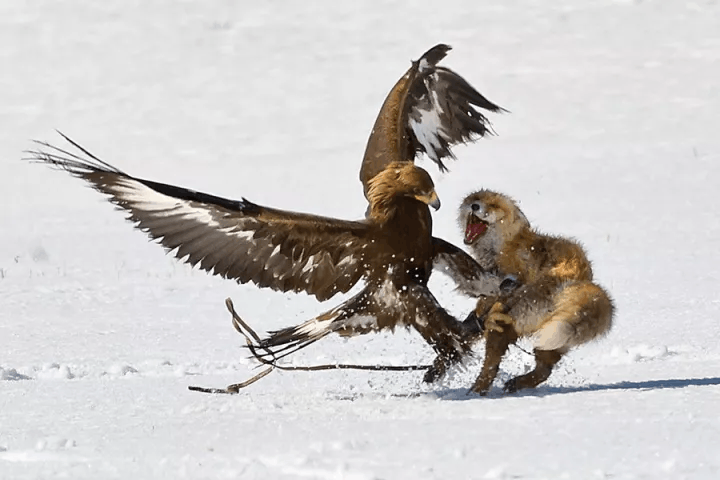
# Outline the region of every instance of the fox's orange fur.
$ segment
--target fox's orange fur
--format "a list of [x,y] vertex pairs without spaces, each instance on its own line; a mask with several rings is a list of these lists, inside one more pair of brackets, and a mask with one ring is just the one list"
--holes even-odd
[[505,195],[487,190],[481,190],[466,197],[460,208],[459,221],[465,233],[465,241],[480,264],[488,270],[496,270],[499,275],[514,279],[518,286],[510,293],[500,296],[480,297],[475,313],[478,319],[484,319],[484,336],[487,342],[485,362],[472,390],[483,395],[488,391],[497,373],[500,362],[509,345],[521,337],[531,337],[535,351],[536,367],[532,372],[513,379],[504,387],[506,391],[533,388],[548,378],[553,367],[568,350],[607,333],[611,327],[614,310],[613,303],[604,289],[593,282],[591,265],[582,247],[574,241],[566,238],[541,234],[531,228],[530,223],[514,201]]

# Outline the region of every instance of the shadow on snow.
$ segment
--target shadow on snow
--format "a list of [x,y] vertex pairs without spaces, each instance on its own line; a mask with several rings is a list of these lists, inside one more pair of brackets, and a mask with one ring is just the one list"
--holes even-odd
[[[549,395],[565,394],[600,391],[625,390],[643,390],[647,391],[669,389],[677,389],[696,386],[720,386],[720,377],[711,377],[709,378],[671,379],[630,382],[621,382],[610,384],[592,384],[580,386],[542,386],[533,390],[522,391],[514,394],[503,394],[497,387],[491,391],[487,398],[524,397],[543,397]],[[468,389],[450,389],[443,392],[438,392],[434,394],[445,400],[468,400],[480,398],[475,394],[468,394]]]

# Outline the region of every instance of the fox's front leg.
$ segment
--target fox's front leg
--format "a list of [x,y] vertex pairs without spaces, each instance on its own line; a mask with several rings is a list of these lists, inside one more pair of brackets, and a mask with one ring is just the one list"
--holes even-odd
[[485,322],[485,333],[486,345],[485,356],[483,366],[480,374],[477,378],[470,391],[483,395],[487,394],[498,372],[500,363],[510,344],[515,343],[518,337],[513,326],[514,322],[512,317],[507,314],[505,305],[499,301],[494,303],[487,314]]
[[513,328],[505,328],[505,331],[490,330],[486,330],[485,336],[486,340],[486,346],[484,362],[481,372],[470,391],[485,396],[490,389],[494,380],[497,375],[501,361],[510,344],[515,343],[518,337]]

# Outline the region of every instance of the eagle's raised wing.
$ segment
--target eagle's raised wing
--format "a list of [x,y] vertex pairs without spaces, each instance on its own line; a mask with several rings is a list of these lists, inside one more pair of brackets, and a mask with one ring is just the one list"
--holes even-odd
[[418,60],[414,62],[406,73],[395,85],[388,95],[379,113],[368,141],[360,173],[360,178],[366,193],[368,181],[384,169],[386,165],[394,161],[413,161],[417,152],[424,152],[437,164],[441,171],[448,170],[441,159],[452,156],[451,147],[483,136],[492,131],[488,119],[477,109],[483,109],[493,112],[501,112],[505,110],[489,101],[460,76],[451,70],[436,65],[452,47],[440,43],[428,51]]
[[180,259],[209,272],[244,283],[252,281],[259,286],[281,291],[304,291],[324,301],[339,292],[346,292],[361,279],[365,271],[362,267],[369,228],[365,221],[354,222],[267,208],[245,200],[231,200],[179,187],[133,177],[100,160],[71,140],[64,137],[85,154],[78,155],[42,142],[38,150],[28,152],[32,160],[57,166],[86,181],[95,189],[109,196],[111,202],[129,213],[128,219]]

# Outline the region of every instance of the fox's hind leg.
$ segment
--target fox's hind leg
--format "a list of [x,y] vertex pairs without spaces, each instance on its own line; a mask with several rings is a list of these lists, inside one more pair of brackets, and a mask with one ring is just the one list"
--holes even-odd
[[533,371],[510,380],[505,387],[505,391],[512,392],[527,388],[533,388],[545,381],[564,354],[572,348],[588,342],[606,333],[611,327],[614,308],[612,301],[603,288],[589,281],[578,281],[565,286],[553,297],[553,310],[540,322],[542,326],[533,334],[533,338],[536,366]]
[[503,388],[506,393],[513,393],[521,389],[534,388],[549,378],[555,365],[558,363],[566,351],[562,349],[556,350],[537,350],[536,348],[535,353],[536,366],[534,370],[526,374],[514,378],[508,381]]

